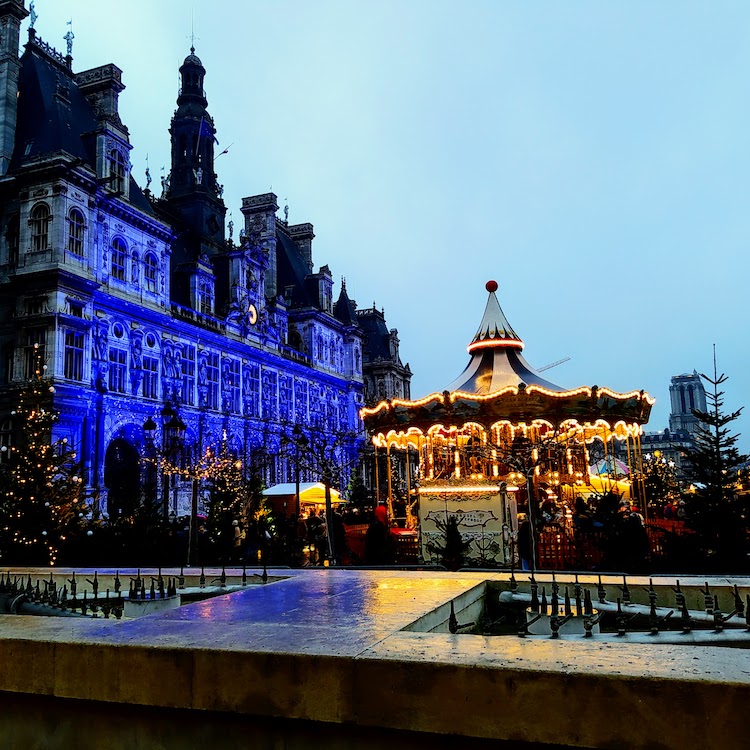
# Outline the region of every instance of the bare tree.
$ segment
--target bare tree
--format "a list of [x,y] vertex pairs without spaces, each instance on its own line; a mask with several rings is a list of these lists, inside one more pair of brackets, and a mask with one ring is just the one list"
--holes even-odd
[[295,462],[297,482],[297,512],[299,516],[299,480],[301,473],[317,478],[324,485],[326,522],[328,531],[328,551],[330,560],[336,563],[341,552],[336,546],[333,520],[332,487],[346,487],[349,470],[360,460],[356,433],[349,431],[330,432],[320,425],[304,428],[296,424],[292,431],[282,436],[282,443],[288,456]]

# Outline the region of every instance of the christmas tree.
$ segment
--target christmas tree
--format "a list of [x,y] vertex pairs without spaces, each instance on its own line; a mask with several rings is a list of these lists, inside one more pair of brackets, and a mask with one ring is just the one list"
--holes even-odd
[[237,557],[240,551],[235,529],[246,529],[248,534],[257,535],[259,528],[265,530],[271,527],[268,511],[262,493],[263,487],[258,474],[230,452],[224,434],[218,454],[208,449],[195,468],[196,475],[205,483],[209,497],[208,506],[207,529],[216,546],[216,551],[222,561]]
[[748,461],[748,456],[740,453],[736,445],[740,435],[731,433],[729,425],[739,417],[742,409],[726,414],[724,410],[724,392],[719,388],[728,379],[726,375],[717,375],[715,353],[713,377],[700,375],[712,388],[706,392],[708,411],[693,410],[700,421],[695,433],[695,447],[686,451],[691,465],[690,475],[696,491],[686,494],[688,523],[697,532],[702,548],[701,552],[709,565],[724,572],[746,569],[748,540],[748,507],[744,497],[737,494],[740,466]]
[[459,518],[455,515],[449,515],[445,521],[436,520],[436,526],[444,535],[443,539],[431,539],[426,545],[429,553],[434,556],[449,570],[455,571],[464,565],[464,558],[471,544],[470,540],[463,540],[459,526]]
[[644,485],[648,507],[657,508],[662,514],[665,507],[679,500],[681,495],[681,489],[677,476],[675,463],[662,456],[660,451],[656,450],[653,454],[648,454],[644,457],[643,464]]
[[53,384],[43,376],[45,368],[38,367],[35,376],[18,394],[17,407],[11,414],[14,427],[14,442],[6,452],[7,458],[2,465],[2,535],[1,540],[4,562],[12,564],[54,565],[62,548],[84,532],[89,514],[76,454],[67,438],[53,440],[53,429],[59,417],[52,405]]

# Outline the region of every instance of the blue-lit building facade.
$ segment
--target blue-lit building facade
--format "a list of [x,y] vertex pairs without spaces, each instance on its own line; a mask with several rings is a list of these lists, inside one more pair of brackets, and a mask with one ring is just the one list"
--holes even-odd
[[[65,437],[77,447],[91,493],[103,511],[116,514],[144,481],[146,453],[165,451],[166,421],[181,424],[180,460],[191,460],[223,445],[234,455],[258,466],[267,485],[294,480],[297,468],[283,438],[301,429],[323,432],[337,441],[341,470],[334,483],[343,488],[363,434],[358,412],[363,404],[363,336],[344,286],[335,301],[331,270],[312,265],[313,225],[291,225],[277,217],[277,197],[271,193],[242,199],[243,225],[236,240],[225,235],[225,206],[214,166],[215,128],[203,89],[205,69],[192,49],[180,68],[181,84],[171,128],[172,168],[157,192],[140,188],[130,173],[130,136],[118,112],[118,97],[123,88],[121,72],[113,63],[75,74],[71,58],[47,46],[30,27],[28,42],[19,56],[20,25],[28,14],[21,0],[0,0],[0,227],[0,443],[13,444],[13,396],[42,361],[54,385],[54,406],[60,413],[57,438]],[[189,513],[192,482],[175,478],[168,489],[159,487],[170,513]]]

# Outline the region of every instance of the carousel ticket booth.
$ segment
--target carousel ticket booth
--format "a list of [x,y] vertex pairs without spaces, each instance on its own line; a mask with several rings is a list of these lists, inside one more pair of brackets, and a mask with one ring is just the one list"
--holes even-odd
[[[463,373],[444,390],[415,401],[392,399],[362,410],[363,421],[377,452],[387,457],[387,477],[378,480],[378,486],[388,482],[388,501],[393,461],[408,462],[418,456],[418,470],[408,493],[407,522],[419,527],[421,555],[426,562],[435,561],[435,548],[444,537],[449,520],[459,528],[462,540],[469,543],[465,555],[468,564],[503,566],[515,561],[515,542],[521,510],[535,523],[540,522],[542,512],[569,516],[579,495],[611,489],[639,501],[638,478],[642,472],[640,436],[654,402],[643,390],[623,394],[595,386],[567,390],[547,380],[522,357],[523,342],[508,323],[496,297],[497,283],[492,281],[485,286],[490,295],[478,330],[468,348],[471,358]],[[628,480],[612,480],[589,467],[612,460],[614,440],[626,443]]]

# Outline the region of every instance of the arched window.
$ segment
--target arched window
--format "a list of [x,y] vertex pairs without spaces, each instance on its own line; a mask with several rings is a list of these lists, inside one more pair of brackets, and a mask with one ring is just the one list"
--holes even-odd
[[46,250],[48,246],[49,236],[50,211],[48,206],[43,203],[35,205],[31,212],[31,221],[32,251],[37,252]]
[[152,253],[147,253],[144,260],[144,276],[146,289],[151,292],[157,292],[158,270],[158,264],[156,256]]
[[125,267],[127,251],[127,247],[121,238],[117,237],[113,239],[111,247],[111,274],[116,280],[125,281]]
[[110,185],[115,192],[121,193],[125,193],[126,164],[122,153],[117,149],[111,149],[109,156],[109,160],[110,176],[111,180]]
[[79,257],[83,256],[84,220],[83,214],[78,208],[74,208],[69,212],[68,219],[68,252]]

